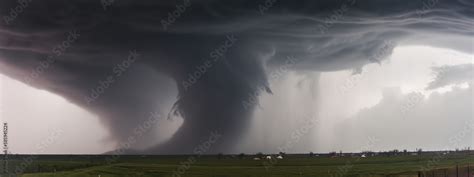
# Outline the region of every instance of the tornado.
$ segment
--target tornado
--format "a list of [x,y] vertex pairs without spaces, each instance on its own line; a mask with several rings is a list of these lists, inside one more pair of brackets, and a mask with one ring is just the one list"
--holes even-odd
[[[0,11],[3,17],[0,23],[0,70],[2,74],[34,87],[59,95],[71,102],[99,116],[101,124],[110,132],[110,140],[117,142],[131,142],[128,153],[170,154],[193,153],[198,146],[212,135],[219,134],[219,138],[206,153],[229,152],[239,143],[247,129],[253,112],[258,105],[258,97],[263,94],[273,94],[269,85],[269,73],[288,63],[288,58],[292,58],[289,70],[298,72],[311,71],[322,72],[352,69],[357,70],[370,63],[377,63],[386,59],[397,45],[428,45],[472,53],[474,4],[466,0],[445,0],[418,2],[406,0],[324,0],[320,1],[260,0],[239,0],[228,2],[213,0],[141,1],[124,0],[118,1],[97,1],[93,0],[75,1],[46,0],[42,1],[0,1]],[[136,150],[139,144],[156,138],[156,130],[161,127],[149,118],[168,119],[183,118],[183,123],[170,139],[145,150]],[[147,131],[137,129],[147,122]]]

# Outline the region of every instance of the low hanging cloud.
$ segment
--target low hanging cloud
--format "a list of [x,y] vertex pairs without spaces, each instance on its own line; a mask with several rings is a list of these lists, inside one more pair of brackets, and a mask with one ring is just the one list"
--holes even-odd
[[461,83],[472,82],[474,79],[474,65],[472,64],[463,64],[459,65],[445,66],[438,67],[434,67],[433,70],[435,77],[433,81],[429,83],[427,89],[435,89],[446,86],[450,85],[463,84]]
[[[107,127],[115,141],[125,141],[137,126],[147,118],[151,112],[158,111],[165,115],[171,112],[170,117],[179,116],[184,119],[184,123],[168,142],[147,150],[151,153],[188,153],[212,131],[219,131],[224,137],[209,152],[227,152],[238,142],[249,123],[249,118],[255,106],[244,108],[241,103],[246,100],[249,94],[262,91],[271,92],[267,74],[284,64],[288,56],[299,59],[290,69],[297,71],[315,71],[320,72],[361,68],[366,64],[379,62],[389,55],[395,45],[386,46],[389,40],[389,44],[404,45],[420,44],[447,48],[472,53],[474,3],[466,0],[444,0],[424,2],[404,0],[352,0],[292,1],[288,0],[270,1],[239,0],[228,2],[214,0],[176,1],[109,1],[87,0],[74,2],[57,0],[39,1],[0,1],[0,11],[3,17],[0,23],[0,69],[3,74],[26,83],[34,87],[50,91],[100,116],[103,124]],[[128,60],[129,51],[137,51],[137,60],[109,85],[94,101],[90,100],[93,91],[113,74],[115,66]],[[77,39],[70,41],[68,35],[72,30],[77,32]],[[54,52],[57,46],[66,46],[59,56]],[[137,143],[154,137],[152,130]],[[372,58],[382,50],[388,50],[382,57]],[[229,36],[235,37],[232,43],[227,42]],[[172,110],[165,109],[171,104],[175,105]],[[187,82],[192,76],[196,82]]]
[[[375,106],[362,110],[354,116],[339,124],[334,129],[338,138],[335,142],[335,146],[344,150],[351,150],[355,149],[369,137],[377,137],[381,142],[372,148],[373,151],[388,150],[396,149],[401,150],[405,149],[412,150],[419,148],[426,150],[455,149],[463,149],[474,145],[473,137],[474,127],[474,122],[472,118],[474,106],[472,102],[474,90],[471,83],[469,88],[461,88],[455,87],[451,92],[441,93],[434,92],[427,97],[415,92],[406,94],[402,94],[400,88],[389,88],[385,89],[382,100]],[[413,97],[420,97],[414,101]]]

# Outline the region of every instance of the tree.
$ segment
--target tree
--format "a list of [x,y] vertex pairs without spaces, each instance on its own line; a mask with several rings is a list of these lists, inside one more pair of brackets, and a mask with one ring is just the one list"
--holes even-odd
[[219,159],[221,159],[225,156],[221,153],[218,153],[217,158]]
[[422,151],[421,147],[420,149],[417,149],[418,156],[419,155],[421,155]]
[[243,153],[241,153],[238,155],[239,159],[243,159],[245,156],[245,154]]

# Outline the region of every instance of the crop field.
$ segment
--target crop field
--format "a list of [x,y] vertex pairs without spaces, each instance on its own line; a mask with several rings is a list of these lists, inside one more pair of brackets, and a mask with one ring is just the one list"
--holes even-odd
[[247,155],[243,156],[235,155],[214,155],[196,156],[192,155],[168,156],[153,156],[131,155],[112,156],[102,155],[41,155],[37,156],[21,155],[10,155],[8,167],[10,173],[15,172],[24,177],[60,176],[71,177],[97,177],[138,176],[177,177],[341,177],[345,176],[378,177],[386,176],[397,177],[472,177],[474,173],[474,153],[455,154],[425,153],[421,155],[377,156],[364,158],[357,156],[331,157],[325,156],[311,157],[305,154],[295,155],[285,155],[283,159],[277,159],[275,154],[272,159],[256,160],[256,155]]

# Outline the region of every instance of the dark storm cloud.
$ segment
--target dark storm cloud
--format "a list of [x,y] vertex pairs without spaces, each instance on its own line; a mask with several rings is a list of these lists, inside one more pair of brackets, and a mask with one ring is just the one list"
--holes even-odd
[[435,75],[435,77],[433,81],[429,83],[427,89],[435,89],[446,86],[454,84],[460,84],[468,82],[472,82],[474,79],[474,65],[472,64],[462,64],[460,65],[444,66],[432,68]]
[[[368,63],[380,61],[371,59],[377,52],[386,48],[386,41],[394,41],[398,44],[420,44],[452,48],[458,50],[472,52],[474,4],[467,0],[414,1],[408,0],[352,0],[292,1],[288,0],[266,1],[237,0],[233,1],[202,0],[186,1],[141,1],[121,0],[104,2],[97,0],[74,1],[46,0],[42,1],[0,1],[0,11],[3,16],[0,26],[0,69],[4,74],[21,81],[30,78],[30,85],[59,94],[76,104],[99,115],[112,134],[114,140],[122,141],[152,112],[163,107],[174,88],[178,88],[178,96],[173,113],[181,115],[185,120],[178,132],[166,143],[150,150],[159,153],[175,153],[192,152],[193,147],[208,136],[210,131],[218,131],[223,134],[222,140],[214,147],[213,152],[226,151],[238,141],[242,132],[247,126],[252,109],[244,109],[241,103],[248,95],[263,87],[268,87],[267,73],[284,63],[289,56],[300,59],[291,69],[299,70],[329,71],[359,68]],[[98,84],[113,73],[114,67],[127,59],[129,51],[136,51],[140,55],[136,62],[131,66],[106,89],[96,101],[88,104],[85,99]],[[69,31],[79,31],[80,37],[58,56],[54,52],[57,46],[64,46]],[[197,81],[185,88],[183,82],[188,80],[197,71],[201,73]],[[221,51],[228,35],[236,36],[237,41]],[[48,67],[44,67],[31,80],[32,74],[45,61],[50,61]],[[203,71],[198,68],[211,60],[212,64]],[[220,51],[216,61],[212,54],[216,49]],[[144,141],[154,135],[144,136]]]

